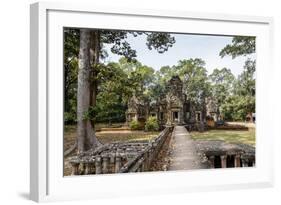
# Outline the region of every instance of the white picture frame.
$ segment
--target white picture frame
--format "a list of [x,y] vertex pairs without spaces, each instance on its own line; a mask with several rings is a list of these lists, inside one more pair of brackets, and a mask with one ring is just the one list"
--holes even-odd
[[[30,75],[31,79],[30,88],[30,117],[31,121],[30,134],[30,198],[36,202],[45,201],[81,199],[90,199],[119,196],[125,197],[133,195],[183,192],[258,187],[268,187],[273,185],[273,130],[269,129],[272,116],[264,108],[273,106],[271,99],[274,99],[274,93],[270,91],[272,85],[270,79],[273,68],[271,64],[273,39],[272,35],[273,19],[269,17],[246,16],[175,11],[147,10],[116,8],[100,8],[92,4],[44,3],[31,4],[30,27],[30,63],[31,67]],[[63,27],[77,27],[137,30],[162,31],[185,33],[216,34],[221,35],[253,35],[257,37],[257,83],[256,110],[257,116],[256,167],[248,168],[163,172],[136,174],[123,174],[100,176],[63,177],[63,131],[62,127],[63,123],[62,109],[63,101],[62,83],[63,75],[62,53]]]

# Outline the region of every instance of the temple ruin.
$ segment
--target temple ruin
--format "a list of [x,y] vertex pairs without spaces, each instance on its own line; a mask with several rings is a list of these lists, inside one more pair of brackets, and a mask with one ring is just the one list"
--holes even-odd
[[180,125],[184,125],[190,130],[198,130],[203,129],[206,125],[207,121],[207,115],[214,120],[218,120],[218,110],[214,102],[211,98],[207,98],[203,100],[200,104],[193,102],[187,98],[183,91],[183,83],[179,77],[180,76],[173,76],[168,82],[166,86],[166,91],[165,95],[161,96],[156,102],[144,102],[134,95],[128,102],[128,109],[126,113],[126,118],[127,124],[134,120],[141,122],[145,122],[149,116],[154,116],[158,119],[158,123],[161,127],[168,126]]

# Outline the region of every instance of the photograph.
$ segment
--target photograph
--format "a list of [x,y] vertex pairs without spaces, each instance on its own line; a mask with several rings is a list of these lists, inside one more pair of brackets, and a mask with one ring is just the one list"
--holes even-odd
[[142,172],[194,171],[203,169],[250,168],[255,168],[256,122],[256,36],[224,35],[192,33],[186,33],[88,28],[63,27],[63,114],[63,176],[131,173]]

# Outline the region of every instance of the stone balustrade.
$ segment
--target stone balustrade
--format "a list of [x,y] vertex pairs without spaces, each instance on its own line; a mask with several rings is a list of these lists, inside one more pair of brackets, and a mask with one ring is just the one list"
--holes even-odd
[[252,146],[244,144],[231,144],[221,141],[201,141],[197,142],[197,148],[201,154],[203,154],[207,159],[209,163],[209,167],[212,168],[219,168],[242,167],[254,167],[255,165],[255,148]]
[[119,143],[114,143],[102,145],[102,146],[95,150],[91,150],[74,157],[70,158],[70,163],[72,167],[72,175],[104,174],[115,173],[137,172],[141,172],[148,171],[151,166],[153,161],[160,151],[162,146],[171,132],[173,128],[171,127],[166,127],[157,137],[149,142],[141,142]]
[[222,168],[241,167],[254,167],[255,165],[255,155],[241,154],[241,152],[237,152],[236,154],[230,153],[232,154],[224,153],[218,153],[215,155],[211,155],[207,156],[209,162],[210,168]]

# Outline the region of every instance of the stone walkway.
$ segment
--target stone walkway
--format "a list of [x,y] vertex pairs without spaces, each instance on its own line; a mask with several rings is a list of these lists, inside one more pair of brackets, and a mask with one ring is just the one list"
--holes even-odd
[[202,169],[207,168],[205,164],[204,165],[203,160],[201,157],[196,151],[196,147],[189,133],[184,126],[176,126],[174,129],[172,136],[172,150],[170,158],[170,165],[168,169],[169,170],[185,170],[198,169]]

